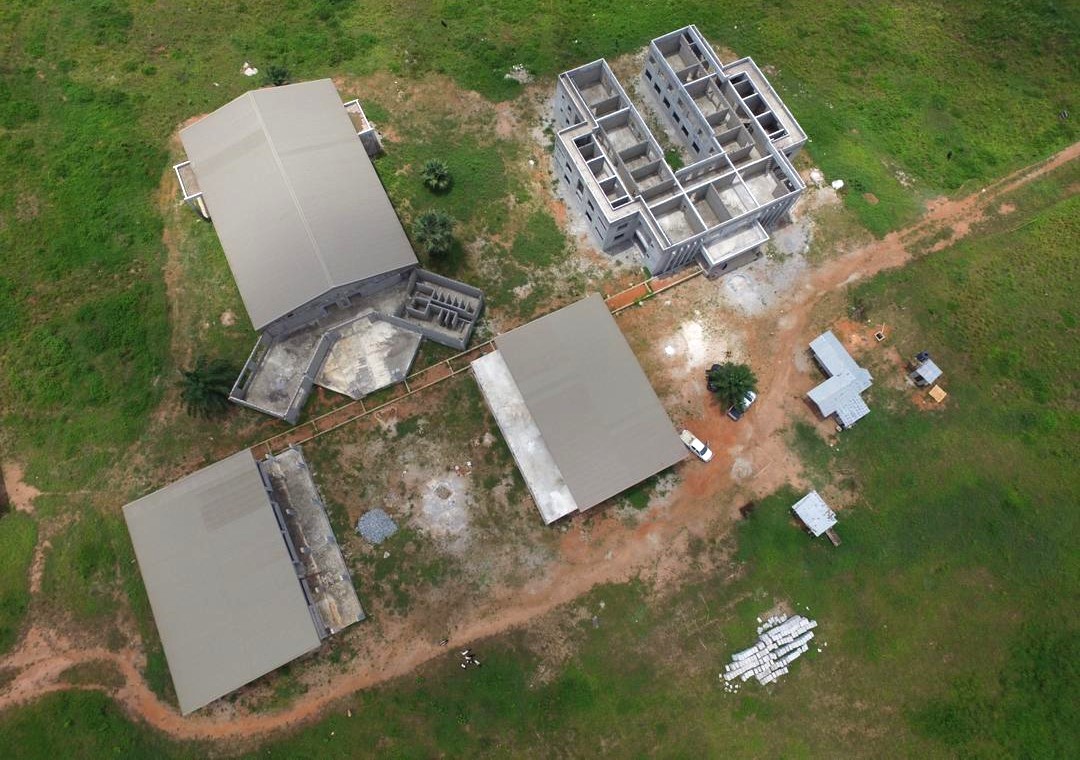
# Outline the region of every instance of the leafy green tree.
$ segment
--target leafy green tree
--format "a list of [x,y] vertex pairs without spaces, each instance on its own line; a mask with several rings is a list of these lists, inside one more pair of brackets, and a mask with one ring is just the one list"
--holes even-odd
[[182,400],[189,414],[193,416],[209,417],[221,415],[229,409],[229,395],[234,381],[238,373],[235,367],[229,362],[223,359],[208,360],[204,357],[200,357],[191,370],[181,370],[181,379],[179,383]]
[[439,258],[446,256],[450,251],[454,242],[452,233],[454,222],[453,218],[441,211],[433,210],[423,213],[414,220],[412,227],[414,242],[429,256]]
[[723,404],[736,407],[739,411],[743,411],[745,406],[745,398],[748,393],[757,391],[757,379],[750,367],[745,364],[738,364],[731,362],[727,362],[720,364],[714,364],[707,373],[707,388],[716,394]]
[[426,162],[423,167],[421,173],[421,177],[424,185],[432,192],[437,194],[447,192],[451,187],[453,183],[453,178],[448,167],[445,162],[437,159],[433,159]]

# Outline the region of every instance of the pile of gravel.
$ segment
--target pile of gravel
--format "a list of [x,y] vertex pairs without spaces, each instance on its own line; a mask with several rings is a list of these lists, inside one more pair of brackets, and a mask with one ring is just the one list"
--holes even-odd
[[374,545],[378,545],[398,531],[398,526],[383,509],[373,509],[362,515],[358,521],[356,528],[357,532],[365,539]]

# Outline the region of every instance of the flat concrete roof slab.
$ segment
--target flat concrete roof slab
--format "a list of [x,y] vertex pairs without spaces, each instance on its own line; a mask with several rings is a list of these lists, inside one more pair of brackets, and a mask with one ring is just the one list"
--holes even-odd
[[418,333],[398,327],[387,322],[364,315],[336,328],[339,336],[330,349],[315,380],[316,384],[354,399],[358,399],[375,391],[401,381],[407,376],[420,346],[422,336]]
[[516,385],[580,511],[584,511],[686,458],[687,452],[637,360],[602,298],[596,294],[502,335],[494,341]]
[[246,449],[125,506],[123,511],[174,684],[181,712],[187,714],[318,647],[320,638],[253,453]]
[[549,524],[577,510],[577,505],[537,426],[500,353],[495,351],[472,362],[471,367],[482,394],[497,423],[545,523]]

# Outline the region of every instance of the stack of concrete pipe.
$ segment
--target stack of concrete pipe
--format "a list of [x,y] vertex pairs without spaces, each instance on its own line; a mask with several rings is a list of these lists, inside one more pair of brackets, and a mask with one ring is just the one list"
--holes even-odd
[[734,654],[731,663],[726,666],[722,677],[726,683],[738,679],[743,682],[755,677],[760,684],[769,684],[790,671],[788,665],[808,650],[810,640],[814,638],[813,629],[817,627],[817,622],[798,615],[788,616],[784,615],[770,618],[758,628],[759,639],[755,645]]

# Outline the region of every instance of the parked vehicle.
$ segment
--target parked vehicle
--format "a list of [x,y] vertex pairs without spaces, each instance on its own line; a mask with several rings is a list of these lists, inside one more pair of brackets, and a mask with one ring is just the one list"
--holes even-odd
[[741,418],[757,398],[757,394],[751,390],[744,397],[743,409],[739,410],[734,404],[727,410],[727,414],[732,420],[737,421]]
[[710,461],[713,457],[713,453],[709,448],[707,443],[703,442],[686,429],[680,431],[680,438],[690,451],[694,453],[700,459],[705,462]]

